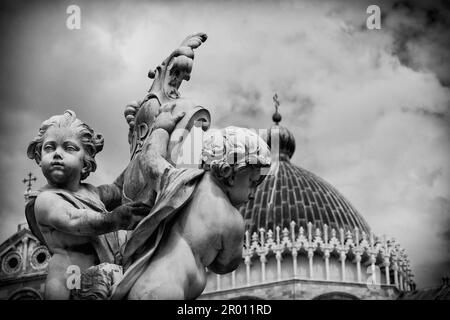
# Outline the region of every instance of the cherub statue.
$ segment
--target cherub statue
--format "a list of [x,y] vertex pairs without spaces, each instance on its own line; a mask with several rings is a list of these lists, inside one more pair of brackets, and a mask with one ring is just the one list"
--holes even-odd
[[[122,189],[125,171],[119,176],[113,184],[96,187],[81,181],[87,178],[96,168],[95,155],[103,149],[103,137],[77,118],[73,111],[68,110],[62,115],[54,116],[42,123],[38,136],[29,144],[27,152],[30,159],[34,159],[40,166],[48,184],[30,196],[25,210],[27,219],[32,231],[49,249],[52,254],[46,284],[45,299],[106,299],[110,297],[113,284],[121,279],[122,273],[121,246],[126,242],[126,234],[119,234],[118,230],[132,230],[137,224],[150,210],[149,206],[141,202],[130,202],[120,205],[122,198]],[[154,133],[150,140],[152,144],[152,152],[158,153],[167,147],[167,141],[159,139],[160,135],[170,134],[184,114],[183,112],[173,113],[174,105],[161,107],[154,123]],[[80,269],[81,287],[76,290],[70,290],[67,286],[67,271],[72,265]],[[153,172],[164,173],[156,166]],[[143,178],[151,181],[152,177],[148,176]]]
[[203,140],[201,165],[199,169],[177,169],[165,159],[167,150],[155,148],[153,142],[169,141],[168,131],[157,130],[152,133],[137,157],[144,175],[153,177],[155,182],[154,187],[157,197],[151,212],[138,225],[129,238],[124,251],[124,261],[127,271],[114,290],[113,299],[194,299],[202,293],[206,284],[206,267],[212,271],[221,274],[230,272],[237,268],[241,260],[244,234],[244,221],[238,209],[243,204],[251,198],[256,187],[265,178],[260,169],[270,167],[270,152],[268,146],[255,132],[245,128],[229,127],[222,130],[211,130],[206,132]]
[[52,255],[49,264],[49,270],[46,282],[45,299],[70,299],[71,293],[66,283],[68,267],[75,266],[82,272],[90,267],[102,263],[103,270],[122,272],[118,266],[109,264],[118,263],[119,248],[123,239],[116,230],[131,230],[151,209],[142,203],[131,203],[120,205],[121,195],[122,175],[113,184],[96,187],[82,182],[92,172],[96,170],[95,155],[102,150],[104,141],[102,135],[94,132],[89,126],[78,119],[73,111],[68,110],[62,115],[54,116],[42,123],[37,137],[29,144],[27,152],[29,158],[34,159],[41,168],[48,183],[42,189],[31,195],[26,207],[26,215],[30,228],[43,244],[47,245]]
[[[241,261],[244,221],[236,207],[249,200],[253,190],[263,177],[261,168],[270,166],[269,149],[264,141],[255,133],[247,129],[231,127],[224,130],[207,132],[202,149],[203,159],[199,168],[176,168],[177,148],[195,124],[206,132],[210,123],[210,116],[207,110],[189,100],[180,98],[178,90],[182,80],[189,80],[195,50],[207,38],[205,34],[201,33],[186,38],[178,48],[154,71],[150,71],[149,75],[154,81],[145,99],[130,104],[126,107],[125,116],[130,126],[129,137],[131,156],[130,163],[124,173],[122,203],[141,201],[152,207],[151,211],[130,234],[123,251],[124,278],[114,287],[112,299],[192,299],[201,294],[205,285],[205,266],[218,273],[232,272]],[[171,110],[173,117],[183,111],[184,117],[177,123],[174,131],[155,129],[155,121],[161,118],[161,108]]]

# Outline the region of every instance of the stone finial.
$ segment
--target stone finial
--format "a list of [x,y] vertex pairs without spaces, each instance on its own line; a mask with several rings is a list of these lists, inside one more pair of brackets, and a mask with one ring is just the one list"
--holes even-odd
[[296,225],[295,221],[293,221],[290,223],[291,231],[291,240],[293,244],[295,241],[295,225]]
[[258,235],[255,231],[252,235],[252,248],[255,249],[258,247]]
[[267,233],[267,244],[270,246],[272,246],[273,242],[274,244],[273,237],[273,233],[271,229],[269,229]]
[[322,237],[321,239],[322,234],[321,230],[318,228],[316,228],[313,242],[314,246],[319,247],[323,247],[323,242]]
[[289,230],[286,228],[284,228],[282,232],[283,236],[282,242],[286,245],[289,245],[290,243],[289,234]]
[[361,234],[362,239],[360,243],[360,246],[363,248],[367,249],[369,246],[369,244],[367,240],[367,235],[363,230]]
[[374,236],[373,232],[370,232],[370,242],[369,242],[371,247],[373,248],[375,244]]
[[311,243],[312,239],[312,228],[313,226],[311,222],[308,222],[307,226],[308,230],[308,241],[310,241]]
[[354,244],[353,241],[352,233],[349,229],[346,234],[346,242],[345,242],[349,247],[353,247]]
[[276,226],[276,241],[277,245],[279,245],[281,241],[280,240],[280,227],[278,226]]
[[265,236],[265,230],[264,228],[260,228],[259,230],[260,234],[260,238],[261,246],[264,246],[265,239],[264,234]]
[[280,104],[277,93],[274,94],[273,99],[275,107],[275,112],[272,117],[272,118],[275,124],[278,125],[282,118],[279,112],[278,113],[278,108]]
[[331,236],[330,242],[329,242],[332,247],[332,248],[336,248],[339,244],[339,241],[336,236],[337,234],[335,229],[333,228],[332,227]]
[[342,228],[341,227],[339,231],[340,235],[340,240],[341,244],[345,244],[344,229]]
[[304,228],[301,226],[300,225],[299,232],[299,236],[301,236],[299,237],[304,236]]
[[356,245],[359,245],[359,228],[357,227],[355,227],[355,241]]
[[299,234],[297,240],[298,243],[302,246],[306,246],[307,240],[304,233],[304,229],[301,225],[299,229]]
[[315,233],[315,238],[321,238],[322,233],[321,232],[319,228],[316,228]]
[[250,247],[250,239],[249,230],[246,230],[245,233],[245,241],[246,249],[249,249]]

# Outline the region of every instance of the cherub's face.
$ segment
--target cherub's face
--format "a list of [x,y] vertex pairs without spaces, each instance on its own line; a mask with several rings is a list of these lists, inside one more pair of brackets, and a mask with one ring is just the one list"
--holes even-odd
[[227,193],[230,200],[233,206],[238,207],[244,204],[250,200],[254,198],[256,187],[260,184],[261,180],[260,168],[246,167],[235,174],[233,187],[228,187]]
[[50,127],[47,131],[42,145],[40,166],[42,167],[43,174],[51,185],[61,188],[66,188],[72,185],[79,183],[84,163],[83,161],[85,154],[84,148],[75,132],[69,128]]

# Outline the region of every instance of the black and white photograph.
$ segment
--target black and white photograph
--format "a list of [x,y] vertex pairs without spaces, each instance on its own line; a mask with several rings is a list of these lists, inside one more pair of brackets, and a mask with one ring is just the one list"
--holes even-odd
[[0,5],[1,70],[0,75],[0,300],[225,300],[224,307],[192,307],[189,302],[179,301],[174,316],[271,315],[273,300],[450,300],[450,2],[442,1],[236,0],[111,1],[93,0],[45,1],[5,0]]

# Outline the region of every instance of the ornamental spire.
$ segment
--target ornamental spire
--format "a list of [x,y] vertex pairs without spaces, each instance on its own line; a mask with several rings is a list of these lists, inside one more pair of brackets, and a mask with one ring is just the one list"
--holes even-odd
[[30,171],[28,174],[28,178],[24,178],[22,182],[25,184],[26,184],[27,188],[24,194],[25,198],[25,200],[28,200],[29,194],[31,193],[32,183],[37,180],[37,178],[33,176],[33,175]]
[[[278,142],[279,152],[280,157],[279,158],[280,161],[289,161],[293,154],[295,150],[295,139],[292,133],[285,127],[279,125],[282,117],[278,111],[280,104],[277,93],[274,93],[273,99],[275,111],[272,117],[274,124],[268,131],[267,143],[272,149],[272,134],[276,134],[279,138]],[[276,142],[274,142],[274,147],[276,151],[277,146]]]
[[273,120],[276,125],[278,125],[282,118],[279,112],[278,111],[278,107],[280,106],[280,102],[279,102],[277,93],[276,92],[273,98],[275,108],[275,112],[272,117]]

